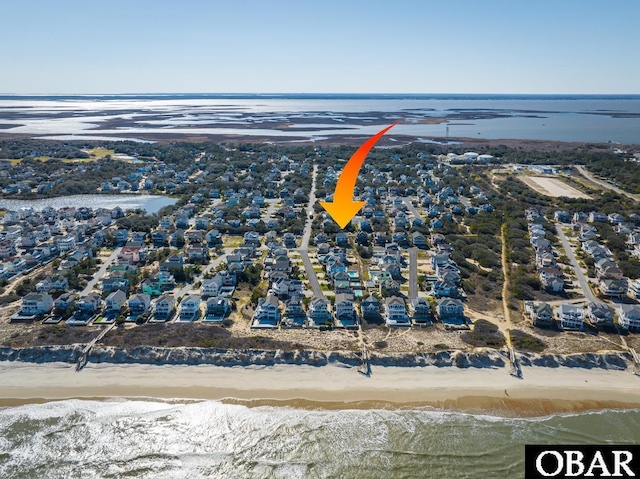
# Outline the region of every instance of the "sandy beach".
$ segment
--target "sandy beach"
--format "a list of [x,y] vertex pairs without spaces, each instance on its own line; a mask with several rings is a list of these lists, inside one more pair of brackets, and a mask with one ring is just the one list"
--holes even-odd
[[523,379],[511,377],[505,369],[463,369],[452,367],[374,367],[371,378],[358,374],[354,368],[331,365],[321,367],[282,365],[263,367],[171,366],[89,364],[82,372],[76,373],[74,365],[63,363],[36,364],[4,361],[0,366],[0,406],[70,398],[149,397],[171,399],[213,399],[252,405],[274,404],[318,408],[347,408],[427,406],[449,409],[505,411],[523,416],[608,408],[640,408],[640,378],[629,371],[591,370],[562,367],[558,368],[523,367]]

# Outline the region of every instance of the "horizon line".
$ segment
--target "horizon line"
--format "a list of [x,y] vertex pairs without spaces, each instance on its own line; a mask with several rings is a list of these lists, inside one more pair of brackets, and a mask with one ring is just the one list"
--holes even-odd
[[163,96],[178,95],[183,96],[194,95],[215,95],[226,96],[241,95],[264,96],[282,96],[291,95],[312,96],[316,95],[359,96],[427,96],[431,95],[438,96],[448,95],[455,96],[487,96],[491,95],[502,96],[604,96],[640,96],[640,93],[496,93],[468,92],[464,93],[456,92],[348,92],[129,92],[107,93],[96,92],[88,93],[6,93],[0,92],[0,96],[14,96],[18,97],[25,96],[137,96]]

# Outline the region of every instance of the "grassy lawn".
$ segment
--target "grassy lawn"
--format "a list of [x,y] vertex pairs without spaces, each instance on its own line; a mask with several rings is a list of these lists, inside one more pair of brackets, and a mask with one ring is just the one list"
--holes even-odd
[[102,158],[108,155],[112,155],[112,157],[115,153],[114,150],[103,148],[92,148],[94,149],[90,149],[86,150],[86,152],[95,158]]
[[244,240],[242,236],[224,236],[223,239],[223,247],[228,248],[234,248],[238,247],[242,244]]

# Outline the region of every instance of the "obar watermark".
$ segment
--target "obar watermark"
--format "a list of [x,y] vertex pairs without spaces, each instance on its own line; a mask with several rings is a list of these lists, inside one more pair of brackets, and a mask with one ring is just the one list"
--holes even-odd
[[549,446],[527,445],[525,449],[525,479],[557,478],[555,479],[574,478],[627,478],[640,477],[640,446],[632,445],[575,445],[571,446],[563,445]]

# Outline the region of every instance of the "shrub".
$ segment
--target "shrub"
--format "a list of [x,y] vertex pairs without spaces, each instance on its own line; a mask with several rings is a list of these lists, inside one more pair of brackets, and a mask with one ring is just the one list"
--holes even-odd
[[462,334],[461,337],[463,341],[475,347],[483,347],[500,348],[504,346],[506,342],[506,338],[505,337],[496,325],[485,320],[477,320],[474,324],[473,330]]
[[517,349],[525,351],[538,352],[542,352],[546,348],[546,344],[539,338],[520,330],[511,330],[510,335],[511,341],[513,346]]

